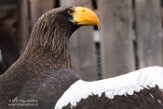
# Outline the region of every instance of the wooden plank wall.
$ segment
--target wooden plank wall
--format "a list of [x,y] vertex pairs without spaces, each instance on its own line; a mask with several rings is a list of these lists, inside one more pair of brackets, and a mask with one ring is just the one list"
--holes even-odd
[[1,57],[0,68],[0,74],[2,74],[10,65],[16,61],[19,56],[20,52],[21,44],[22,44],[19,37],[18,32],[16,28],[17,18],[17,12],[16,3],[14,1],[10,1],[0,0],[0,48],[1,54],[0,52]]
[[54,2],[55,4],[54,0],[30,0],[30,6],[31,10],[30,8],[31,12],[31,19],[32,25],[36,22],[39,17],[45,12],[55,7],[53,6],[55,5]]
[[162,65],[162,60],[163,62],[162,55],[162,34],[162,28],[160,12],[161,9],[160,4],[160,0],[137,0],[135,1],[136,7],[136,28],[137,44],[138,62],[139,68],[155,65],[163,66]]
[[29,30],[29,25],[30,27],[29,23],[29,19],[28,8],[28,1],[26,0],[18,0],[17,7],[18,5],[18,22],[19,20],[18,27],[18,33],[20,37],[19,37],[20,39],[20,43],[19,41],[20,45],[19,43],[20,47],[22,53],[23,52],[26,46],[30,35]]
[[101,32],[100,30],[101,36],[101,46],[102,62],[103,78],[106,78],[120,75],[126,72],[126,73],[131,71],[135,70],[135,63],[133,45],[132,40],[132,4],[131,0],[121,0],[121,2],[118,1],[120,0],[100,0],[98,1],[99,9],[99,14],[101,22]]

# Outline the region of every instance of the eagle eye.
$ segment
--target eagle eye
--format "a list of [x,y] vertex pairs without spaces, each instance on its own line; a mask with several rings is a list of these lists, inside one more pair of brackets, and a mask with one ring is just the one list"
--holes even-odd
[[71,14],[75,11],[71,8],[70,8],[67,10],[68,14],[73,15]]

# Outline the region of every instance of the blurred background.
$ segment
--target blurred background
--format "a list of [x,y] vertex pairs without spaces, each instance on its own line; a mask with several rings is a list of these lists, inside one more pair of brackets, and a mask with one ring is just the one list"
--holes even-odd
[[154,65],[163,66],[163,37],[162,33],[163,9],[163,0],[0,0],[0,75],[13,63],[14,63],[24,50],[28,41],[30,37],[30,33],[33,25],[40,16],[45,12],[50,9],[55,8],[62,6],[83,6],[88,7],[94,10],[98,15],[100,19],[101,23],[101,29],[99,30],[95,27],[82,27],[73,34],[70,41],[71,55],[74,65],[76,69],[80,74],[84,80],[94,80],[116,76],[141,68]]

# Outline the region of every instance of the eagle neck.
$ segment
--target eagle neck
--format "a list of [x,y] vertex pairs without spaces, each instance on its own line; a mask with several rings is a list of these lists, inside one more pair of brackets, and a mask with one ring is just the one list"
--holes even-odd
[[67,69],[69,69],[73,68],[72,66],[70,54],[69,46],[69,41],[71,34],[71,32],[67,31],[60,31],[55,29],[53,33],[51,35],[47,32],[48,34],[40,35],[40,34],[38,31],[36,34],[36,31],[32,32],[31,37],[28,44],[24,54],[25,54],[25,56],[29,58],[32,57],[32,58],[39,55],[43,56],[47,56],[51,57],[51,60],[54,60],[55,63],[60,62],[64,63],[65,66],[66,64]]

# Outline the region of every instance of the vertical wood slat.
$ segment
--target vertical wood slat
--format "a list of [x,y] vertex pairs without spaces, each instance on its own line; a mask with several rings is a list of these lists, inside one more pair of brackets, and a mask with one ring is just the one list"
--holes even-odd
[[[74,65],[77,71],[81,76],[82,79],[87,80],[95,80],[97,79],[96,68],[96,62],[95,51],[93,37],[93,28],[91,27],[82,27],[74,33],[70,40],[71,55],[73,62]],[[61,0],[61,5],[64,6],[80,6],[91,7],[91,1],[89,0]]]
[[126,73],[130,71],[135,70],[135,66],[134,53],[132,41],[132,5],[131,0],[121,0],[121,2],[118,0],[99,0],[98,2],[100,21],[101,19],[101,48],[102,62],[103,78],[106,78],[120,75],[124,73]]
[[18,4],[19,9],[18,7],[18,22],[19,20],[18,28],[18,32],[20,39],[20,45],[19,43],[20,47],[22,53],[23,52],[27,44],[29,37],[29,26],[28,11],[28,0],[19,0],[17,6]]
[[31,14],[32,24],[34,24],[41,15],[45,12],[53,8],[54,8],[54,4],[55,2],[54,1],[56,0],[30,0],[31,8]]
[[162,65],[162,45],[161,28],[161,22],[160,9],[161,11],[160,4],[160,0],[136,0],[136,19],[137,37],[138,57],[139,61],[138,63],[140,68],[149,66],[154,65]]

